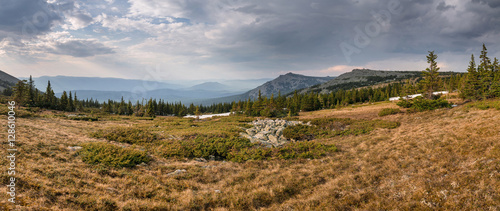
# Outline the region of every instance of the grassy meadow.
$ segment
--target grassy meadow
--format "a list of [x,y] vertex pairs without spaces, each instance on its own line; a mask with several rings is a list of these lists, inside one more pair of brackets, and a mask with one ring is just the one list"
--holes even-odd
[[[282,148],[265,148],[240,137],[239,133],[250,127],[248,123],[258,118],[241,116],[219,117],[201,120],[173,117],[148,118],[112,115],[94,115],[90,118],[67,118],[66,113],[47,110],[30,111],[25,108],[17,109],[16,135],[19,152],[17,163],[17,202],[15,206],[7,201],[7,188],[4,184],[0,189],[3,194],[0,205],[5,210],[394,210],[500,210],[500,100],[462,104],[455,108],[409,113],[392,103],[386,102],[345,107],[340,109],[303,112],[292,120],[311,122],[313,126],[290,128],[284,134],[299,139],[301,134],[309,134],[308,139],[290,143]],[[0,148],[0,166],[5,167],[0,173],[3,184],[8,183],[6,139],[7,132],[5,127]],[[0,107],[6,125],[7,104]]]

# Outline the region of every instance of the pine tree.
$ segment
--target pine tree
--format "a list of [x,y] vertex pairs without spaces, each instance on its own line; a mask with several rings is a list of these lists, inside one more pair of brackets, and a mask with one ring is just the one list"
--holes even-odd
[[35,106],[35,91],[36,91],[35,87],[34,82],[31,75],[30,76],[27,86],[28,84],[28,89],[27,96],[28,94],[27,102],[26,102],[28,106]]
[[57,104],[56,98],[53,90],[52,90],[50,81],[48,81],[48,83],[44,97],[44,107],[49,108],[56,108]]
[[73,97],[71,91],[69,93],[68,100],[67,111],[74,112],[75,110],[75,106],[73,101]]
[[497,58],[494,58],[494,61],[492,65],[493,79],[492,85],[491,86],[489,95],[492,97],[500,97],[500,70],[499,72],[500,67],[499,62]]
[[490,88],[492,84],[493,80],[493,72],[491,62],[487,55],[487,49],[485,45],[486,44],[483,44],[483,48],[481,52],[480,59],[480,63],[477,68],[478,70],[480,80],[480,95],[481,93],[483,99],[485,98],[489,98]]
[[146,113],[145,115],[149,117],[153,117],[153,119],[156,115],[155,116],[155,111],[153,103],[153,101],[154,100],[150,99],[147,104],[146,107]]
[[430,65],[424,72],[423,70],[424,82],[423,80],[424,86],[424,91],[427,98],[431,99],[432,97],[432,93],[438,88],[439,80],[439,74],[438,72],[440,68],[437,65],[437,61],[436,63],[437,55],[433,53],[435,52],[433,51],[429,51],[429,55],[427,57],[426,55],[427,61]]
[[13,92],[14,100],[16,103],[17,107],[22,106],[20,105],[25,106],[28,100],[28,88],[26,82],[26,80],[20,80],[22,81],[18,81],[18,82],[13,88]]
[[461,92],[461,96],[463,99],[470,100],[478,100],[481,98],[480,89],[481,86],[479,78],[479,74],[476,68],[475,60],[474,59],[474,55],[472,54],[468,69],[467,68],[468,73],[466,77],[462,86]]
[[68,99],[67,92],[65,91],[63,91],[62,96],[60,98],[59,108],[58,109],[62,111],[65,111],[67,109],[68,105]]

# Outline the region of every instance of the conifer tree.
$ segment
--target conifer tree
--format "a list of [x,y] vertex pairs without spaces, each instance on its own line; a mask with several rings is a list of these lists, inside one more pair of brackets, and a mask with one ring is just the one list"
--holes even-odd
[[481,93],[483,99],[491,97],[489,94],[490,88],[492,84],[493,76],[494,78],[493,74],[491,62],[487,55],[487,49],[485,45],[486,44],[483,44],[483,48],[481,52],[480,59],[480,64],[479,64],[477,69],[478,69],[480,85],[480,95]]
[[438,79],[439,74],[438,72],[440,68],[437,65],[437,61],[436,63],[437,55],[433,52],[435,51],[429,51],[429,55],[427,56],[426,57],[429,64],[429,68],[428,69],[427,67],[425,71],[423,71],[424,81],[423,80],[424,88],[424,92],[427,98],[431,99],[432,98],[432,94],[438,87],[439,81],[439,77]]
[[68,96],[66,91],[63,91],[63,92],[60,98],[59,109],[60,110],[65,111],[67,109],[68,105]]
[[72,94],[70,90],[68,98],[67,112],[68,111],[72,112],[75,111],[75,107]]
[[146,113],[145,115],[149,117],[153,117],[154,119],[155,115],[156,117],[153,103],[153,101],[154,100],[150,99],[147,104],[146,107]]
[[16,103],[17,107],[26,105],[26,103],[28,99],[28,88],[26,82],[26,80],[20,80],[22,81],[18,81],[16,85],[13,88],[13,94],[14,100]]
[[36,91],[35,87],[34,82],[31,75],[30,76],[27,86],[28,84],[28,88],[27,95],[28,95],[27,102],[26,102],[28,106],[35,106],[35,91]]
[[474,55],[472,54],[468,69],[467,68],[468,73],[466,77],[462,86],[461,92],[461,96],[463,99],[472,100],[477,100],[481,98],[480,92],[480,88],[481,86],[479,78],[479,74],[476,68],[475,60],[474,59]]
[[46,108],[55,108],[57,105],[57,103],[55,95],[53,90],[52,90],[50,81],[48,81],[48,83],[44,97],[44,103],[43,103]]

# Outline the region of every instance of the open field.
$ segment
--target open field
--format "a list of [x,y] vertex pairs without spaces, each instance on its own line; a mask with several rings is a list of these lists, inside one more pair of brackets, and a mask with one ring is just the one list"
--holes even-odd
[[[154,119],[120,116],[105,116],[96,121],[79,121],[68,119],[60,113],[45,111],[34,114],[24,111],[16,123],[19,149],[18,165],[18,204],[15,208],[7,201],[6,186],[0,187],[3,196],[0,200],[0,206],[5,209],[48,210],[350,210],[407,209],[428,210],[438,209],[459,210],[500,210],[500,102],[492,102],[461,105],[455,108],[417,113],[404,113],[379,117],[378,112],[384,108],[397,108],[396,104],[387,102],[328,110],[300,113],[299,120],[331,118],[350,118],[354,120],[373,120],[377,119],[401,123],[396,129],[377,128],[364,134],[336,136],[319,136],[312,142],[336,147],[338,151],[313,159],[302,158],[288,159],[274,158],[236,162],[221,160],[197,161],[191,158],[164,156],[169,143],[187,142],[199,136],[211,138],[236,136],[255,118],[243,117],[217,117],[200,121],[173,117],[158,117]],[[93,142],[105,142],[123,149],[146,154],[152,161],[132,167],[116,167],[100,164],[95,165],[84,162],[85,150],[73,150],[67,147],[82,146]],[[135,139],[115,138],[121,141],[108,141],[113,138],[106,131],[117,131],[115,128],[138,129]],[[5,141],[0,148],[0,166],[7,166]],[[6,170],[0,172],[3,183],[7,184],[9,177]],[[171,174],[177,170],[185,170],[185,173]],[[1,140],[6,140],[4,131]]]

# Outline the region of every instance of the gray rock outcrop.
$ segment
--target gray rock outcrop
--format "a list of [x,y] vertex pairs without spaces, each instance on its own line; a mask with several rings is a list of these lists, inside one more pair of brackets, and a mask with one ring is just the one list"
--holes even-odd
[[[263,120],[256,120],[250,123],[254,127],[246,129],[244,133],[240,133],[241,136],[248,139],[253,143],[260,143],[266,146],[270,147],[274,146],[275,147],[280,147],[293,140],[289,140],[284,137],[283,133],[284,129],[288,126],[294,126],[300,124],[305,124],[300,121],[290,121],[279,119],[274,120],[268,119]],[[311,125],[308,122],[307,125]]]

